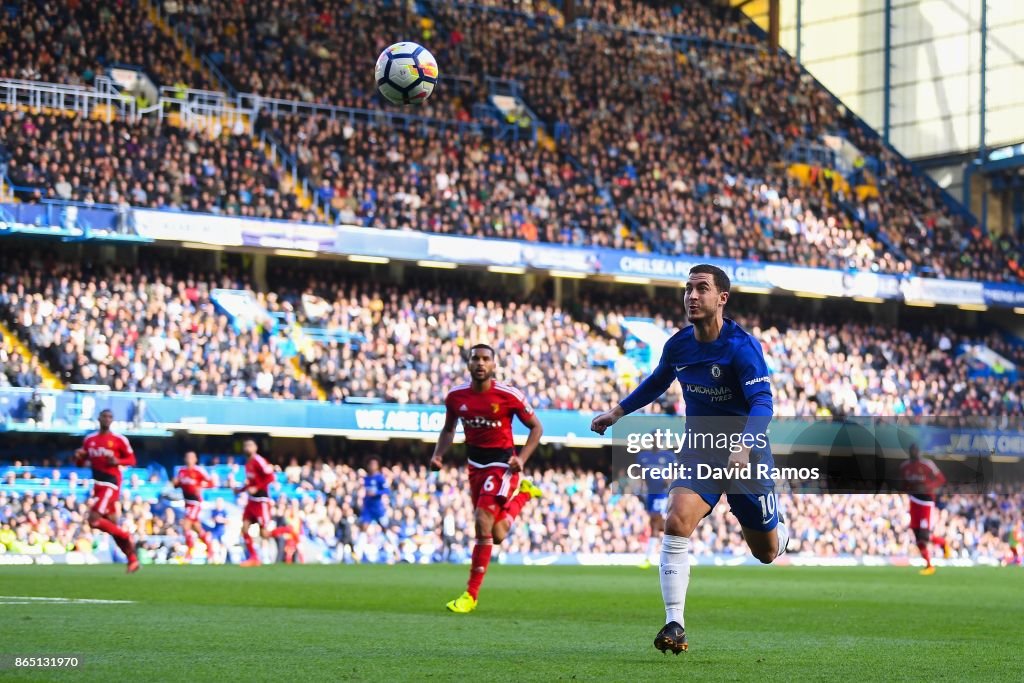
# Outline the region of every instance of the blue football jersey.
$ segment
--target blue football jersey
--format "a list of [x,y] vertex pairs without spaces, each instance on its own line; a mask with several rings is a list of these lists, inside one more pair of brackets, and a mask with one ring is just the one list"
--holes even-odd
[[725,319],[718,340],[707,343],[696,341],[693,325],[678,332],[666,342],[659,365],[621,404],[627,415],[659,398],[676,379],[680,382],[686,407],[686,430],[703,430],[713,434],[727,428],[752,436],[765,434],[773,412],[773,405],[769,371],[765,362],[760,343],[731,319]]

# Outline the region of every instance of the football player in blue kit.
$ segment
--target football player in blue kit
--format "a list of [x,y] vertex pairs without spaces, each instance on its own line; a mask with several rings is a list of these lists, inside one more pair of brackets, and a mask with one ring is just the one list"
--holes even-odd
[[[785,549],[790,534],[779,518],[772,479],[766,475],[750,476],[750,472],[770,471],[774,466],[766,431],[774,411],[769,374],[759,342],[732,320],[724,318],[724,308],[730,296],[730,281],[724,270],[704,263],[690,269],[683,302],[691,325],[681,330],[666,342],[659,364],[635,390],[612,409],[594,418],[590,429],[601,435],[623,417],[644,407],[660,397],[676,379],[681,383],[686,409],[686,432],[695,438],[679,449],[679,463],[687,474],[671,484],[660,562],[660,580],[667,621],[653,642],[657,649],[678,654],[688,649],[683,614],[689,579],[689,539],[702,519],[708,516],[724,492],[752,554],[763,563],[772,563]],[[721,438],[729,443],[723,448]]]

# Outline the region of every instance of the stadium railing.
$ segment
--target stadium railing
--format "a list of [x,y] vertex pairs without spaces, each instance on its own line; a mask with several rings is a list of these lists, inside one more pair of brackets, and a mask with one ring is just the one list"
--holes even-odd
[[0,103],[10,108],[24,107],[39,110],[56,110],[76,113],[81,116],[86,117],[102,114],[108,123],[115,118],[134,118],[137,114],[135,98],[123,96],[114,91],[89,87],[12,79],[0,79]]

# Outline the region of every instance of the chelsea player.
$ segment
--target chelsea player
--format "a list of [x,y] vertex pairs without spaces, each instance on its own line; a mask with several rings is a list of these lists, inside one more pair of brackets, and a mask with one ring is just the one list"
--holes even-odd
[[732,431],[728,436],[742,436],[744,444],[731,448],[688,448],[681,451],[679,463],[687,467],[688,478],[672,482],[660,562],[660,580],[667,621],[653,642],[658,650],[677,654],[688,649],[683,614],[689,578],[689,539],[701,520],[709,514],[725,492],[732,512],[740,523],[744,538],[753,555],[763,563],[771,563],[785,550],[789,535],[778,514],[772,479],[764,478],[699,478],[697,464],[714,467],[719,476],[741,472],[749,462],[775,467],[765,435],[774,410],[768,371],[759,342],[730,319],[724,318],[724,308],[730,296],[730,281],[725,271],[706,263],[691,268],[683,297],[690,325],[676,333],[665,345],[659,365],[635,390],[615,407],[593,419],[591,429],[601,435],[621,418],[657,400],[677,378],[682,386],[687,415],[686,430]]

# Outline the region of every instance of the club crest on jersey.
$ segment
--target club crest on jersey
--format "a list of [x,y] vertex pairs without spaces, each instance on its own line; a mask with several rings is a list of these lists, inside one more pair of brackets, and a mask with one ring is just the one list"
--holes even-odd
[[492,413],[496,414],[499,412],[500,408],[500,404],[496,403],[491,403]]
[[712,377],[716,379],[720,378],[722,373],[721,368],[718,364],[713,364],[711,367],[711,373]]

